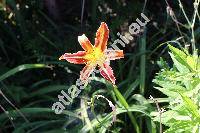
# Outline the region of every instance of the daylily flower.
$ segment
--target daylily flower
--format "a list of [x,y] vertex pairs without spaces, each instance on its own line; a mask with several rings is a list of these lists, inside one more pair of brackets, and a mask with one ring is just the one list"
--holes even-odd
[[113,50],[107,49],[107,43],[109,36],[109,30],[106,23],[104,22],[102,22],[99,28],[96,33],[95,43],[94,47],[84,33],[82,36],[78,36],[78,40],[80,44],[85,51],[79,51],[76,53],[70,54],[72,53],[66,53],[59,58],[59,60],[64,59],[71,63],[78,64],[86,64],[86,65],[80,73],[80,79],[83,81],[87,81],[90,75],[96,67],[97,66],[99,67],[100,73],[104,78],[110,81],[114,84],[115,84],[115,79],[112,68],[109,65],[109,61],[119,59],[124,57],[123,50]]

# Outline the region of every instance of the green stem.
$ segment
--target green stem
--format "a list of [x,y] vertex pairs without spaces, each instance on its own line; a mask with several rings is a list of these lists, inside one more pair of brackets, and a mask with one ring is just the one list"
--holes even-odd
[[[140,58],[140,94],[144,96],[145,91],[145,87],[146,71],[146,52],[145,54],[146,50],[146,29],[144,29],[144,32],[140,40],[140,53],[143,53]],[[143,123],[143,119],[141,117],[139,120],[141,131],[142,132]]]
[[[128,110],[129,106],[125,99],[122,95],[117,88],[117,86],[115,85],[113,85],[114,89],[113,89],[115,94],[116,94],[117,97],[119,101],[125,108],[126,109]],[[140,133],[139,127],[134,116],[133,115],[129,110],[128,112],[127,112],[132,124],[134,125],[132,126],[134,126],[137,133]]]
[[144,35],[143,33],[141,40],[140,38],[140,52],[143,53],[140,58],[140,94],[144,95],[145,89],[145,85],[146,71],[146,53],[145,55],[146,49],[146,31],[144,31]]

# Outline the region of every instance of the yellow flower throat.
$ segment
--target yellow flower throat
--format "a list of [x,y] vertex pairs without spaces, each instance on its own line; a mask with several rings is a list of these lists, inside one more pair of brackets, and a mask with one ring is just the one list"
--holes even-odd
[[97,48],[93,48],[93,50],[88,52],[85,56],[85,59],[89,61],[88,63],[95,64],[93,65],[97,64],[101,65],[105,62],[106,58],[105,54],[103,54],[105,53],[100,50],[102,49]]

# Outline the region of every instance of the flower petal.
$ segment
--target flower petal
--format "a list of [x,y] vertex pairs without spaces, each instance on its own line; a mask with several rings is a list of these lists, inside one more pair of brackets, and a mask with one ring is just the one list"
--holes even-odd
[[99,47],[103,52],[105,50],[107,46],[107,42],[109,37],[109,30],[107,24],[104,22],[102,22],[98,30],[97,31],[95,41],[95,47]]
[[106,79],[109,81],[110,81],[114,84],[115,84],[115,80],[116,80],[114,76],[112,68],[106,63],[104,63],[102,67],[101,65],[100,67],[99,71],[100,69],[100,74]]
[[88,61],[83,57],[87,54],[86,53],[85,51],[79,51],[76,53],[72,53],[74,54],[68,53],[66,53],[59,58],[59,60],[65,59],[66,60],[71,63],[78,64],[84,64]]
[[86,80],[86,83],[90,75],[93,71],[95,69],[95,65],[93,65],[87,64],[80,73],[80,78],[84,83]]
[[91,51],[92,51],[93,47],[91,43],[87,37],[86,37],[84,33],[82,36],[78,36],[78,40],[82,47],[86,52]]
[[124,58],[123,50],[106,50],[105,55],[106,53],[106,57],[110,60],[114,60],[122,58]]

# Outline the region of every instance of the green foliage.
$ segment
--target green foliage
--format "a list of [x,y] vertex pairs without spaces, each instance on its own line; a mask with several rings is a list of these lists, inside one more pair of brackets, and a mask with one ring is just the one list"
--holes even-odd
[[[184,132],[191,132],[196,133],[200,132],[200,66],[200,59],[197,54],[190,55],[187,50],[183,49],[184,50],[180,50],[170,45],[169,44],[170,53],[169,53],[172,60],[173,67],[170,70],[169,67],[165,67],[159,72],[153,82],[160,86],[154,87],[169,97],[169,106],[166,106],[166,111],[162,114],[161,119],[161,123],[169,127],[165,132],[168,133],[172,133],[177,132],[175,133]],[[158,113],[157,115],[154,119],[154,120],[159,122],[160,120]],[[152,115],[156,115],[156,113],[152,113]]]
[[[167,5],[167,1],[127,0],[97,0],[85,1],[85,5],[79,0],[0,0],[0,92],[2,92],[0,96],[0,132],[12,132],[16,133],[33,132],[55,133],[78,132],[111,132],[115,133],[122,132],[133,132],[138,131],[143,132],[156,133],[158,128],[158,124],[154,123],[149,114],[156,108],[151,105],[152,101],[148,100],[149,94],[159,96],[160,92],[153,89],[152,79],[154,75],[159,69],[155,62],[161,57],[168,57],[166,43],[176,44],[186,47],[193,38],[192,46],[199,49],[200,29],[199,25],[194,26],[194,23],[199,24],[199,13],[193,9],[193,1],[182,1],[183,7],[178,7],[182,3],[178,1],[172,1]],[[112,86],[102,79],[97,75],[93,80],[80,94],[65,110],[62,115],[56,115],[51,108],[52,104],[58,100],[57,96],[61,90],[68,91],[69,87],[74,84],[79,77],[79,72],[83,67],[58,60],[59,56],[65,52],[74,52],[82,49],[77,40],[78,35],[86,34],[93,44],[94,42],[95,32],[102,20],[108,24],[110,31],[109,44],[120,37],[117,34],[118,31],[122,35],[129,35],[128,26],[138,18],[142,12],[151,20],[141,33],[135,36],[131,42],[124,47],[119,48],[125,52],[125,58],[111,63],[113,69],[117,80],[117,90],[114,91]],[[184,100],[183,104],[187,104],[191,105],[193,101],[193,96],[186,94],[182,90],[198,90],[199,84],[199,79],[196,75],[200,67],[198,57],[194,55],[189,55],[187,51],[183,49],[184,53],[177,49],[171,47],[171,53],[174,63],[177,67],[171,69],[164,60],[159,61],[159,65],[164,67],[163,74],[157,77],[157,83],[164,86],[157,88],[170,97],[155,99],[160,103],[165,103],[177,98]],[[108,103],[101,99],[94,101],[94,111],[88,103],[95,95],[102,95],[112,102],[116,107],[116,112],[117,116],[116,123],[112,121],[113,113]],[[183,110],[191,113],[191,117],[196,117],[198,113],[194,104],[191,109],[186,107]],[[183,126],[188,127],[187,115],[178,114],[182,119],[186,119],[185,123],[176,123],[177,128]],[[165,10],[170,4],[171,13]],[[188,21],[184,19],[186,14],[187,17]],[[84,8],[84,13],[80,10]],[[195,91],[195,96],[199,93]],[[172,79],[176,80],[171,83]],[[193,127],[198,128],[195,124]],[[50,5],[54,2],[54,6]],[[169,15],[177,15],[173,17]],[[183,9],[185,14],[181,11]],[[168,114],[173,113],[169,111]]]

